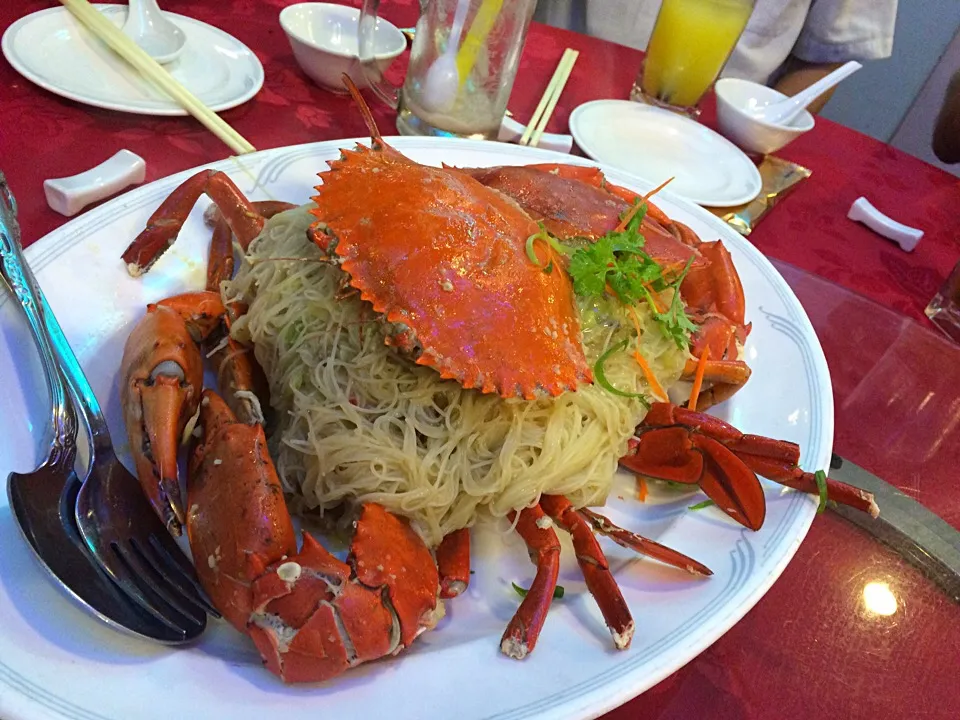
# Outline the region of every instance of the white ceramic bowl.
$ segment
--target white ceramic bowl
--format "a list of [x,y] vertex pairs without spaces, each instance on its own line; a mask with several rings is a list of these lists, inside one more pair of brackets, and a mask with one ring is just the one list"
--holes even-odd
[[806,109],[789,124],[775,124],[766,122],[753,116],[749,110],[762,107],[787,97],[778,91],[761,84],[736,78],[722,78],[715,83],[717,102],[717,116],[719,132],[746,151],[765,154],[775,152],[814,127],[814,118]]
[[[359,62],[358,28],[360,13],[357,9],[337,4],[309,2],[290,5],[281,11],[279,17],[280,24],[287,36],[296,60],[305,73],[319,85],[334,92],[345,93],[341,75],[347,72],[359,88],[367,87]],[[379,17],[375,33],[375,59],[382,73],[406,48],[406,38],[395,26]]]

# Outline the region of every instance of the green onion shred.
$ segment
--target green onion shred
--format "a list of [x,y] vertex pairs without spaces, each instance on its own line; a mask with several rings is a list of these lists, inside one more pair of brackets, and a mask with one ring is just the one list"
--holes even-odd
[[[526,597],[529,591],[513,582],[512,584],[513,588],[520,597]],[[559,599],[563,597],[565,592],[563,586],[557,585],[554,590],[553,595],[553,599]]]

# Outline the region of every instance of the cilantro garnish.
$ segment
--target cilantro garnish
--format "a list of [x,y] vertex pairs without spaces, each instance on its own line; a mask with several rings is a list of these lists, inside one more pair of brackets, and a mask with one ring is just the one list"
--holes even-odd
[[643,284],[653,282],[661,277],[661,267],[641,249],[646,241],[639,231],[645,212],[645,205],[633,216],[623,231],[611,231],[596,241],[578,249],[572,255],[568,271],[573,280],[575,293],[584,296],[603,296],[609,286],[620,301],[628,305],[644,300]]
[[647,289],[643,288],[647,300],[654,318],[664,335],[675,342],[679,348],[685,349],[689,344],[691,334],[696,331],[697,327],[686,314],[683,306],[679,288],[687,273],[692,262],[692,256],[677,279],[671,282],[667,287],[673,290],[673,295],[669,307],[663,312],[658,311],[656,304]]
[[[643,250],[645,239],[640,231],[646,208],[645,202],[639,206],[622,230],[611,231],[595,242],[579,248],[572,253],[568,269],[576,294],[587,297],[602,297],[610,290],[624,305],[634,305],[640,302],[647,302],[659,327],[666,337],[673,340],[682,350],[688,346],[691,333],[697,329],[686,315],[679,292],[679,288],[692,262],[692,257],[677,278],[668,280],[661,265]],[[672,289],[673,295],[668,307],[661,311],[654,295]]]
[[717,504],[711,499],[707,499],[699,503],[689,506],[688,505],[688,510],[696,511],[710,507]]

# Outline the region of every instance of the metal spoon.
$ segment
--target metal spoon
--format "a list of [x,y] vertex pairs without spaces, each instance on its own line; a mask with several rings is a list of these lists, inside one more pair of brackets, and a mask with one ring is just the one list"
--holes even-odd
[[19,302],[27,318],[41,357],[51,399],[53,439],[48,457],[37,469],[28,473],[10,472],[7,486],[9,503],[22,535],[40,563],[73,601],[115,629],[166,644],[181,643],[187,639],[183,633],[159,622],[139,609],[113,582],[87,552],[77,529],[74,516],[75,499],[81,485],[73,467],[76,459],[77,416],[67,396],[66,385],[55,361],[53,344],[44,326],[42,297],[22,253],[15,201],[0,171],[0,273]]
[[186,37],[183,31],[165,16],[155,0],[129,0],[128,16],[121,31],[131,38],[149,55],[159,63],[164,64],[172,62],[180,55],[186,45]]

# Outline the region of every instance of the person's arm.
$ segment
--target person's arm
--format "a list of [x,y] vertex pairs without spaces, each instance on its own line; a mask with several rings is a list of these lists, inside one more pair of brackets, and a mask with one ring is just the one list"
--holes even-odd
[[[773,88],[786,95],[793,95],[809,86],[842,65],[844,63],[810,63],[791,57],[787,62],[784,71],[776,82]],[[808,106],[808,110],[815,114],[819,112],[831,97],[835,87],[822,94]]]
[[[811,0],[803,27],[774,87],[784,93],[791,94],[808,86],[848,60],[858,60],[862,62],[890,57],[892,53],[898,0]],[[832,91],[827,91],[809,106],[810,112],[819,112],[832,96]]]
[[960,162],[960,70],[953,75],[947,89],[934,129],[932,141],[932,150],[939,160],[949,164]]

